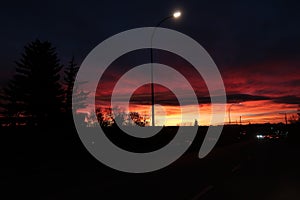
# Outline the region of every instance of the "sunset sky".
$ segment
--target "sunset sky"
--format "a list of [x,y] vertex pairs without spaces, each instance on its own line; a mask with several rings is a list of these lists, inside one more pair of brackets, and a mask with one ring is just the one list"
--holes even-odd
[[[177,20],[168,20],[160,26],[179,31],[191,37],[204,47],[213,59],[218,67],[223,79],[227,93],[228,107],[237,101],[242,104],[231,106],[231,119],[233,123],[242,119],[242,123],[273,123],[284,122],[284,115],[278,113],[288,113],[288,117],[295,114],[300,105],[300,11],[300,3],[296,1],[271,0],[237,1],[172,1],[111,1],[107,2],[97,1],[62,1],[55,0],[46,2],[36,1],[11,1],[2,3],[0,10],[1,29],[0,66],[0,86],[5,86],[14,73],[15,66],[14,62],[20,58],[24,44],[36,39],[51,41],[56,48],[63,64],[67,63],[74,54],[76,62],[80,65],[89,52],[102,41],[115,34],[133,28],[155,26],[160,20],[169,15],[175,10],[182,10],[182,17]],[[163,51],[154,51],[154,61],[170,66],[175,69],[188,79],[198,98],[199,104],[195,105],[191,104],[183,105],[189,113],[189,119],[184,119],[183,123],[193,123],[196,117],[196,109],[200,108],[200,118],[196,118],[200,125],[209,125],[210,104],[207,88],[200,75],[196,73],[192,66],[179,56]],[[110,65],[109,69],[100,80],[96,94],[96,101],[99,105],[106,106],[110,101],[110,95],[120,77],[130,69],[141,64],[149,63],[149,50],[139,50],[122,56]],[[181,123],[178,102],[169,89],[155,85],[156,103],[163,105],[167,116],[165,122],[162,118],[162,109],[157,115],[157,125],[175,125]],[[131,110],[149,114],[150,94],[150,85],[145,85],[134,92],[131,103]],[[119,94],[125,93],[135,86],[138,77],[125,83]],[[186,87],[182,83],[168,77],[178,87],[184,91]],[[90,112],[92,105],[84,110]],[[228,112],[224,121],[228,122]],[[119,105],[122,106],[122,98]]]
[[[222,71],[222,75],[227,93],[227,112],[224,121],[228,123],[228,111],[230,106],[232,124],[240,121],[240,117],[243,124],[254,123],[272,123],[285,122],[284,113],[289,117],[295,113],[299,107],[299,83],[300,85],[299,62],[270,61],[251,66],[246,66],[239,70],[231,71],[229,67],[227,70]],[[192,124],[196,118],[201,125],[210,125],[209,117],[211,113],[210,99],[208,91],[204,81],[201,76],[197,73],[187,61],[169,52],[159,51],[154,52],[155,57],[154,62],[171,66],[183,75],[191,84],[198,98],[199,104],[188,104],[183,106],[188,113],[188,117],[181,122],[181,116],[178,101],[175,96],[169,89],[159,85],[155,85],[155,103],[162,105],[165,109],[157,108],[157,116],[156,125],[162,125]],[[147,62],[148,50],[139,50],[141,51],[131,52],[121,57],[111,64],[100,80],[96,94],[96,101],[100,107],[110,105],[110,96],[113,90],[118,94],[119,102],[118,106],[122,108],[126,106],[122,95],[132,92],[132,95],[130,107],[132,111],[149,114],[151,101],[150,85],[144,85],[135,90],[137,82],[141,79],[150,79],[150,73],[139,73],[135,74],[130,78],[125,79],[121,84],[119,83],[121,76],[127,73],[129,69]],[[183,82],[174,76],[169,76],[156,69],[153,76],[162,76],[178,88],[182,88],[182,93],[187,100],[191,94],[188,94]],[[197,117],[198,107],[200,110],[200,118]],[[117,82],[122,87],[116,88]],[[162,118],[166,114],[166,121]],[[217,115],[221,113],[213,113]]]

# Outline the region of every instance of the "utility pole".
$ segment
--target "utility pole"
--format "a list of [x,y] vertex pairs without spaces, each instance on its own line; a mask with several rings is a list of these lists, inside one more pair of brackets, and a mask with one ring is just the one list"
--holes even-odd
[[284,114],[285,116],[285,124],[287,125],[288,124],[287,117],[287,113],[286,112],[284,113],[278,113],[280,114]]
[[287,113],[285,113],[285,118],[286,126],[288,122],[287,121]]

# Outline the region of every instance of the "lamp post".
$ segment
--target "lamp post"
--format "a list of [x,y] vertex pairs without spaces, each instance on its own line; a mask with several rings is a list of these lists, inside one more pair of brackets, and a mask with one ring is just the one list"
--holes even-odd
[[243,103],[234,103],[230,105],[228,109],[228,112],[229,124],[231,124],[231,115],[230,114],[232,106],[236,105],[240,105]]
[[179,18],[181,16],[181,12],[179,11],[177,11],[173,13],[173,15],[168,16],[164,18],[160,21],[157,24],[154,28],[154,29],[151,36],[150,47],[151,47],[150,50],[151,68],[151,95],[152,113],[152,126],[155,126],[154,109],[154,101],[155,103],[154,95],[154,91],[153,74],[153,51],[152,44],[154,35],[157,27],[158,27],[164,22],[169,19],[174,18]]

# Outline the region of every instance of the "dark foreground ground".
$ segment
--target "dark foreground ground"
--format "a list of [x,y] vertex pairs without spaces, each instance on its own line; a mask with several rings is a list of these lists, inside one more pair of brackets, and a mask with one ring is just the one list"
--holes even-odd
[[78,138],[73,135],[75,131],[70,131],[63,137],[54,137],[57,133],[50,131],[33,131],[21,129],[15,130],[6,129],[1,131],[2,137],[1,144],[0,191],[1,199],[18,199],[22,198],[49,199],[162,199],[194,200],[201,199],[207,200],[220,199],[300,199],[300,144],[298,135],[299,129],[294,127],[290,130],[291,134],[286,139],[272,140],[262,140],[258,141],[255,137],[257,127],[246,127],[247,136],[243,138],[239,135],[241,127],[225,127],[221,139],[211,153],[203,159],[199,159],[197,156],[206,128],[200,128],[199,133],[193,144],[186,154],[173,164],[163,169],[154,172],[142,174],[131,174],[116,171],[103,165],[93,158],[85,149]]
[[300,198],[300,149],[299,145],[291,144],[286,141],[280,141],[274,142],[260,142],[253,145],[253,153],[247,162],[240,166],[239,170],[223,181],[217,184],[204,196],[199,199],[218,199],[222,198],[229,199],[243,199],[248,200],[253,199],[288,200],[293,199],[295,200]]

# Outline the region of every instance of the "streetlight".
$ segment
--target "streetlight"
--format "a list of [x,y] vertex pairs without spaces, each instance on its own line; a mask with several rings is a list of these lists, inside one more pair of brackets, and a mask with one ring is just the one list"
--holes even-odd
[[157,24],[154,28],[154,29],[151,36],[150,47],[152,48],[150,48],[151,66],[151,94],[152,112],[152,126],[155,126],[154,109],[154,101],[155,103],[154,95],[154,91],[153,74],[153,51],[152,44],[154,35],[157,27],[158,27],[164,22],[169,19],[174,18],[179,18],[181,16],[181,12],[180,11],[176,11],[171,15],[164,18],[160,21]]
[[173,17],[176,18],[180,17],[181,16],[181,12],[180,11],[176,11],[175,13],[174,11]]
[[228,109],[228,112],[229,124],[231,124],[231,118],[230,113],[232,106],[237,105],[242,105],[242,103],[234,103],[230,105]]

